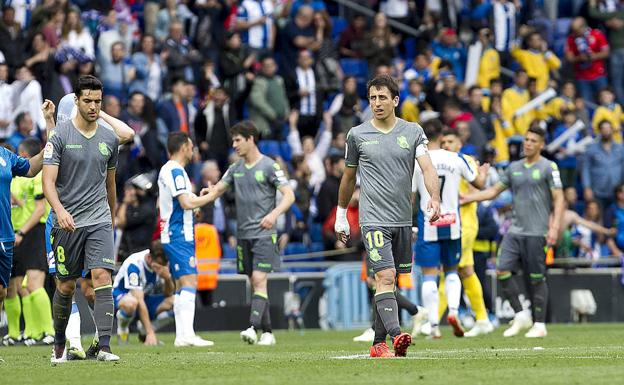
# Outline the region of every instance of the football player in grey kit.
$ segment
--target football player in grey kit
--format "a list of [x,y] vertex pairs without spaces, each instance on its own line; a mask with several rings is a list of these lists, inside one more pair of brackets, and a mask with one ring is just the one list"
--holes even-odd
[[[229,188],[234,189],[237,215],[237,273],[248,275],[253,288],[250,316],[250,327],[240,333],[242,340],[250,344],[274,345],[276,341],[271,329],[267,284],[267,274],[280,268],[280,259],[277,241],[277,233],[274,226],[278,216],[287,211],[294,202],[294,193],[285,176],[284,172],[276,162],[258,151],[257,144],[260,135],[251,121],[244,121],[237,124],[230,129],[234,149],[242,159],[231,165],[221,180],[216,185],[202,190],[201,194],[210,194],[210,203],[223,194]],[[277,189],[284,195],[276,207],[276,193]],[[261,328],[263,332],[258,341],[257,332]]]
[[[375,307],[377,312],[375,320],[375,337],[370,352],[371,357],[382,357],[405,356],[411,341],[411,335],[400,331],[398,307],[395,295],[395,282],[397,273],[410,273],[412,264],[411,239],[412,216],[411,185],[416,160],[423,172],[426,188],[432,198],[427,204],[429,220],[435,221],[439,215],[440,201],[437,173],[427,152],[427,139],[421,127],[396,117],[395,110],[399,102],[399,89],[394,79],[388,75],[380,75],[368,82],[367,89],[373,119],[351,129],[347,136],[346,167],[340,186],[335,228],[338,238],[346,243],[349,235],[349,225],[346,215],[346,210],[356,184],[356,171],[359,172],[361,191],[359,215],[363,241],[368,253],[367,264],[375,272]],[[391,335],[394,353],[390,351],[386,341],[387,335]]]
[[[497,262],[497,275],[502,287],[504,298],[508,300],[516,313],[512,325],[504,333],[504,337],[511,337],[519,334],[522,330],[531,328],[524,336],[530,338],[538,338],[547,336],[545,324],[548,290],[545,278],[545,267],[546,247],[556,245],[562,216],[565,208],[561,182],[557,165],[541,156],[541,151],[544,147],[545,131],[538,127],[532,127],[526,132],[523,144],[525,158],[511,163],[502,175],[499,183],[486,190],[467,195],[461,199],[462,204],[475,201],[492,200],[503,191],[510,188],[513,196],[513,211],[512,224],[508,232],[503,238],[499,251]],[[531,301],[536,323],[532,322],[531,313],[522,309],[518,296],[519,290],[512,274],[520,267],[530,278],[533,296]]]

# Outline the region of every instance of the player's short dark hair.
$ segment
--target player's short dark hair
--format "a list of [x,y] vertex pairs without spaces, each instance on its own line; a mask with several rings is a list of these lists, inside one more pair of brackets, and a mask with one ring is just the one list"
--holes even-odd
[[459,135],[457,131],[449,128],[450,129],[446,129],[442,130],[441,135],[444,136],[451,135],[459,137]]
[[150,246],[150,253],[152,260],[153,260],[163,265],[167,264],[168,260],[160,240],[157,239],[153,241],[152,242]]
[[543,139],[545,138],[546,132],[543,128],[538,125],[534,124],[533,124],[528,128],[527,133],[530,133],[528,132],[535,134],[539,136]]
[[236,124],[230,128],[230,136],[233,137],[236,135],[239,135],[246,139],[253,138],[255,143],[257,144],[259,140],[259,132],[254,123],[249,120],[245,120]]
[[424,122],[422,126],[425,134],[430,141],[435,140],[441,135],[443,129],[443,125],[439,119],[431,119]]
[[80,97],[83,90],[91,90],[98,91],[96,90],[102,91],[103,87],[102,82],[94,76],[90,75],[85,75],[80,77],[79,77],[78,81],[74,89],[74,94],[75,92],[76,97]]
[[38,139],[34,137],[30,137],[25,139],[20,143],[19,147],[20,147],[30,156],[28,157],[32,157],[38,154],[41,150],[41,141]]
[[369,96],[371,87],[378,89],[385,87],[389,90],[392,98],[399,97],[399,88],[398,84],[395,79],[391,76],[387,74],[384,74],[376,76],[367,83],[367,97]]
[[190,138],[188,134],[184,132],[174,132],[169,134],[167,141],[167,150],[169,154],[174,154],[178,152],[182,147],[182,146],[186,144]]

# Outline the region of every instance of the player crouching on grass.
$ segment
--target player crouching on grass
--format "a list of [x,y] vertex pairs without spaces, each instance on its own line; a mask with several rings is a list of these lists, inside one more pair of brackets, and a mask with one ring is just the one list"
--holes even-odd
[[144,341],[145,345],[152,346],[157,345],[156,330],[173,321],[171,314],[173,307],[175,285],[171,277],[167,259],[159,239],[152,242],[150,249],[131,254],[124,262],[117,273],[113,286],[113,296],[115,304],[118,328],[117,333],[120,343],[128,343],[129,327],[137,312],[139,317],[141,327],[139,339]]
[[[235,151],[241,159],[230,167],[221,180],[216,185],[202,190],[212,203],[230,188],[234,190],[237,215],[237,273],[247,275],[253,288],[253,294],[250,313],[250,327],[240,333],[242,340],[250,344],[273,345],[277,342],[272,332],[267,286],[269,273],[280,268],[280,261],[275,224],[277,218],[289,209],[296,199],[283,170],[275,161],[261,153],[257,146],[259,135],[257,128],[249,121],[243,121],[233,126],[230,131]],[[276,207],[276,193],[277,189],[284,195]],[[260,328],[263,332],[258,342],[257,332]]]
[[[368,253],[367,266],[373,270],[375,279],[375,337],[370,352],[371,357],[405,357],[412,339],[410,334],[400,332],[399,310],[395,294],[397,273],[410,273],[412,265],[411,241],[412,235],[412,214],[411,193],[412,179],[416,160],[423,172],[426,188],[432,198],[425,205],[431,221],[437,220],[440,208],[440,200],[437,174],[427,150],[428,140],[421,126],[396,117],[395,110],[399,103],[399,89],[395,80],[389,75],[378,75],[367,84],[368,97],[373,119],[351,129],[347,135],[346,158],[346,167],[340,184],[335,226],[336,237],[346,244],[351,230],[346,215],[348,204],[355,188],[357,171],[360,178],[361,193],[359,218],[364,245]],[[392,338],[394,353],[389,350],[386,341],[388,334]]]

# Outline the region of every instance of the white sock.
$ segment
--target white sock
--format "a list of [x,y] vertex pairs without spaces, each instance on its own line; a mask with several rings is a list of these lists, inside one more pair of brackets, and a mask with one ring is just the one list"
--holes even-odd
[[533,326],[537,328],[545,329],[545,323],[541,322],[535,322]]
[[438,296],[437,277],[433,276],[425,276],[425,280],[422,284],[421,292],[421,296],[424,306],[428,311],[428,319],[432,327],[438,325],[438,305],[439,301]]
[[116,315],[118,322],[118,329],[123,330],[121,331],[126,330],[128,329],[130,324],[133,319],[135,314],[128,315],[121,309],[119,309],[116,314]]
[[461,295],[461,281],[457,273],[458,272],[449,272],[445,277],[445,288],[447,299],[448,306],[449,310],[449,314],[456,316],[458,311]]
[[80,350],[84,350],[81,343],[81,320],[79,311],[76,303],[72,301],[72,310],[68,322],[66,329],[66,337],[69,342],[70,347],[76,348]]
[[[190,338],[195,336],[194,327],[195,303],[196,297],[196,289],[193,288],[183,287],[180,292],[178,302],[180,310],[180,313],[179,317],[181,322],[183,336],[186,338]],[[176,325],[176,332],[177,330],[177,323]],[[176,316],[176,321],[178,319]]]
[[184,338],[183,328],[182,311],[181,312],[182,305],[180,301],[180,294],[176,293],[174,297],[174,305],[173,305],[175,324],[176,334],[176,338]]

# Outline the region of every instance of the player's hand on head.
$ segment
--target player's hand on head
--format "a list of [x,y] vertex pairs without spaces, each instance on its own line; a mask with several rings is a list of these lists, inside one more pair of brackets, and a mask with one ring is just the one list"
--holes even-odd
[[260,221],[260,226],[265,229],[272,229],[276,221],[277,217],[273,212],[272,212],[268,214]]

